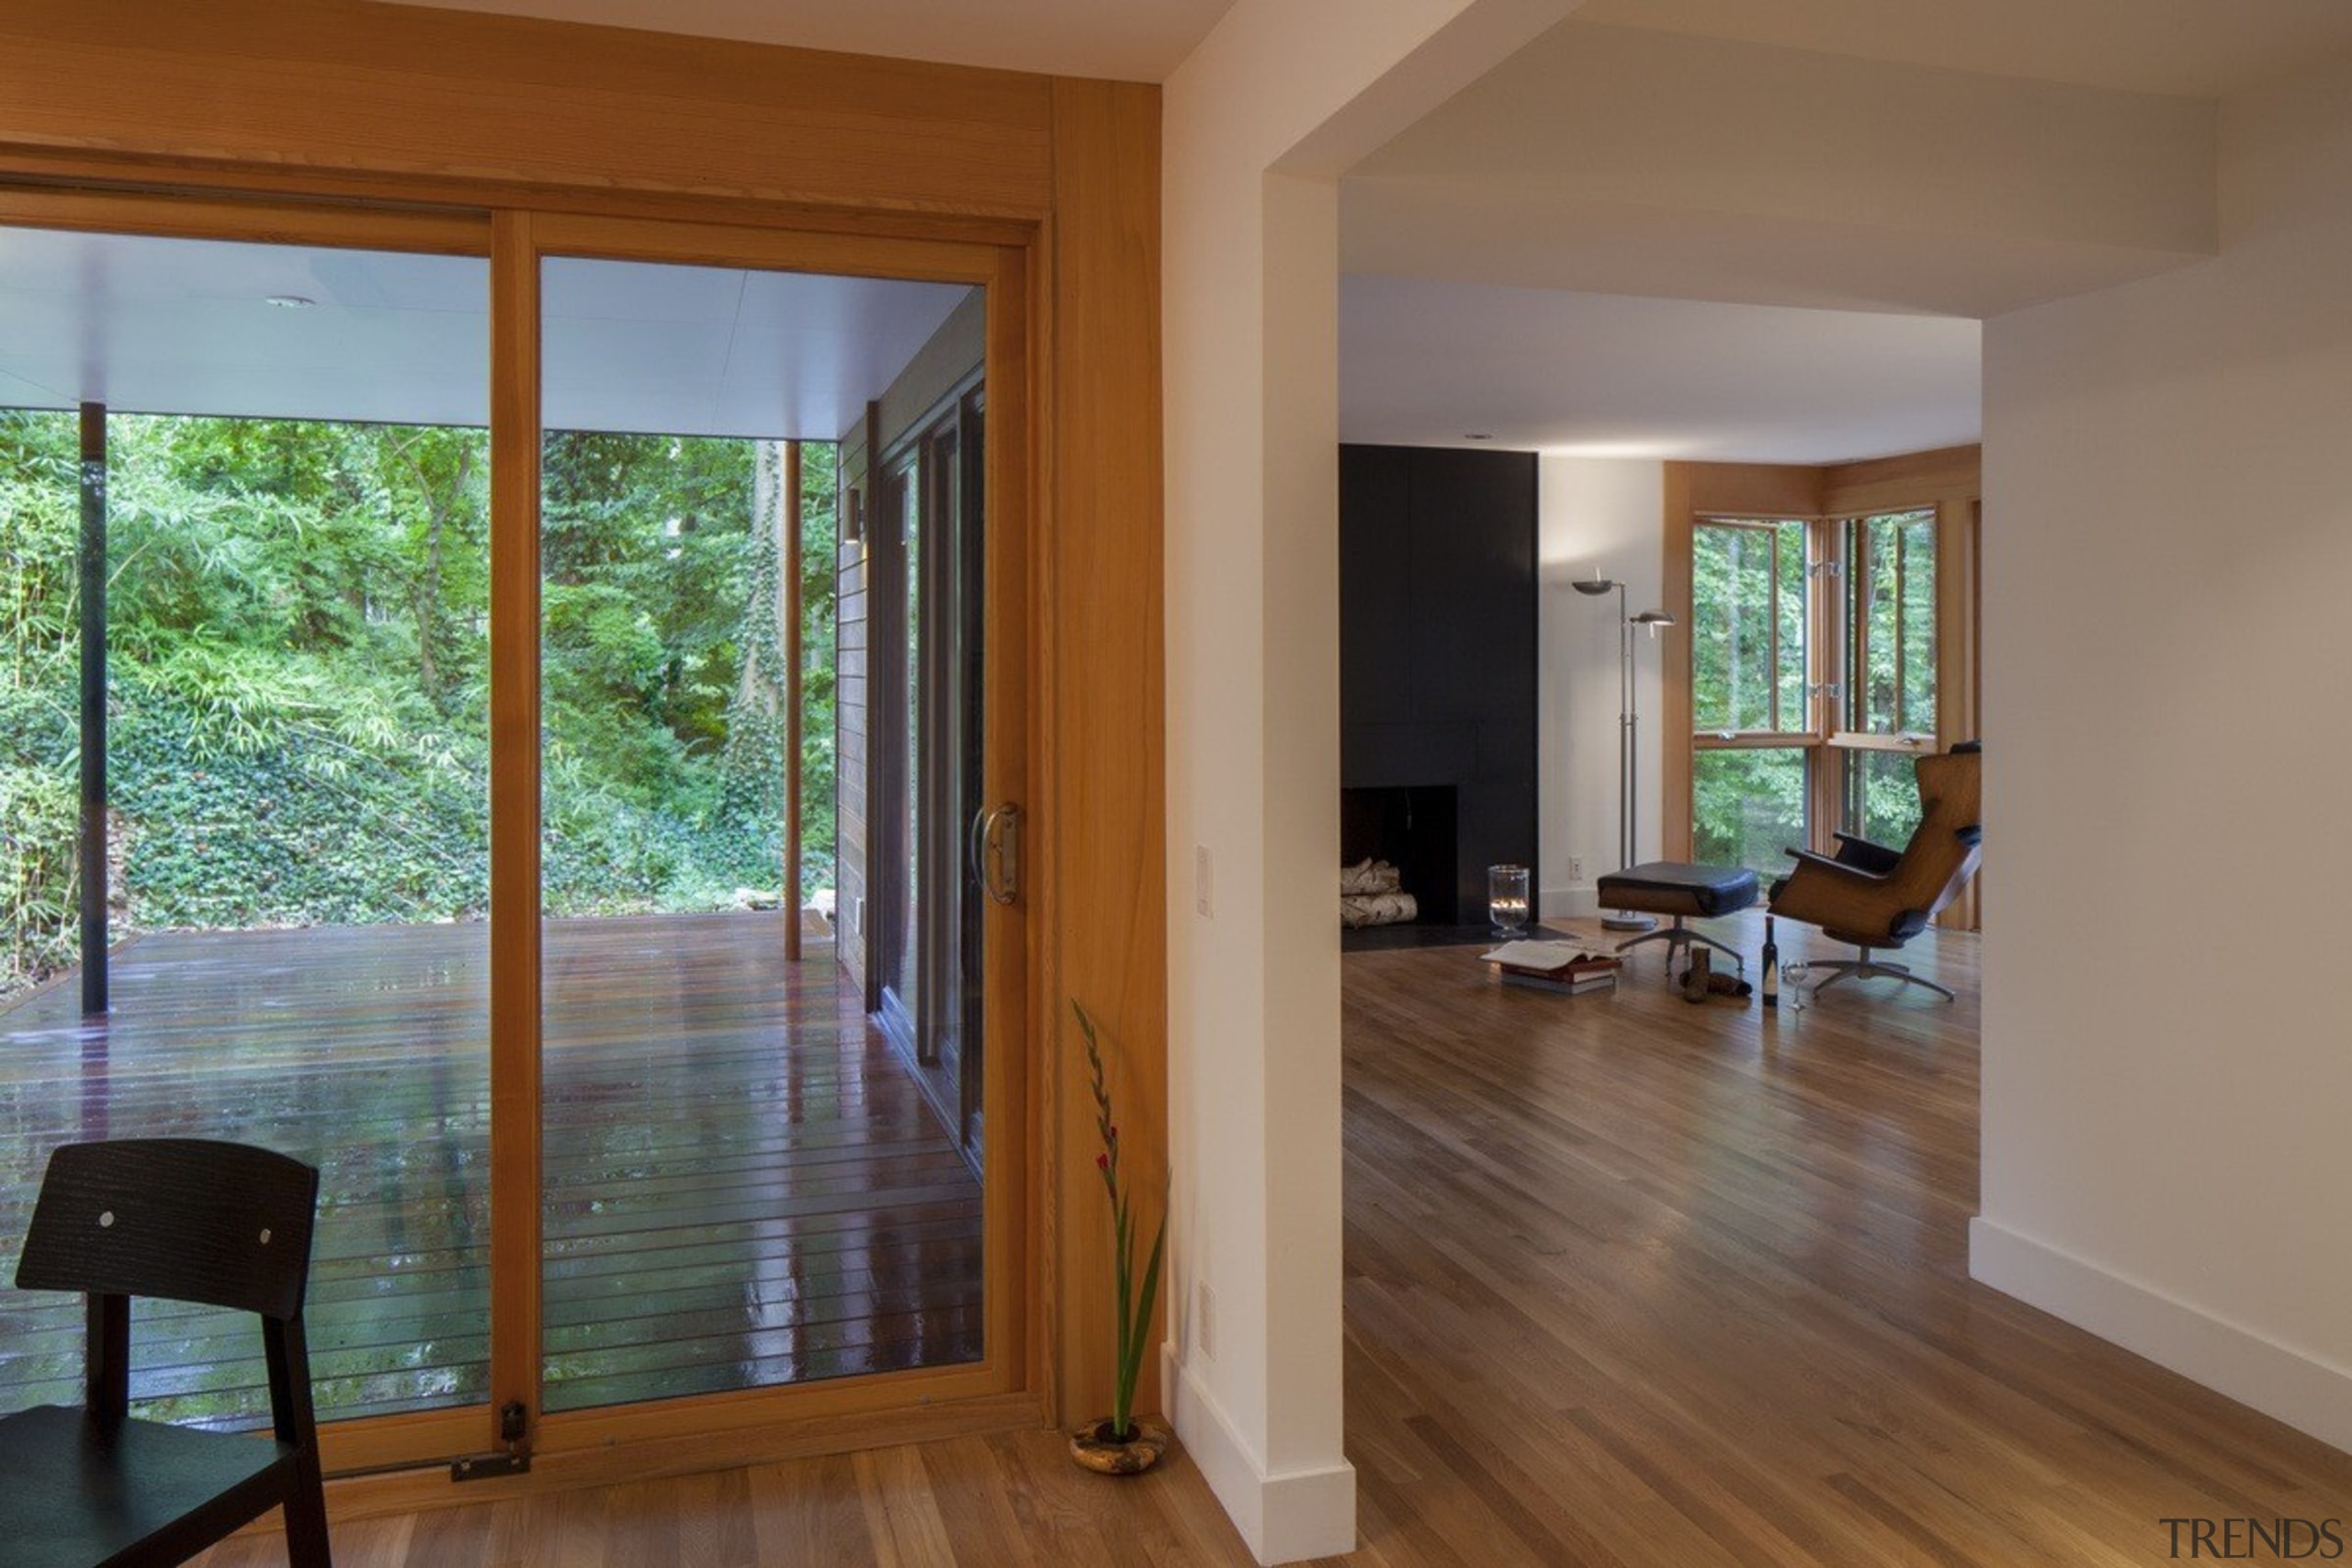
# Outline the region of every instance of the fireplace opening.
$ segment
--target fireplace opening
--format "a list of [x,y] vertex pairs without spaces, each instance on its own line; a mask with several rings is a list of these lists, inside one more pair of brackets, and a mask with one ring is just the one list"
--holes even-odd
[[1452,784],[1342,789],[1341,794],[1341,866],[1385,862],[1396,867],[1397,888],[1410,896],[1417,908],[1410,924],[1451,927],[1460,923],[1457,848],[1456,789]]

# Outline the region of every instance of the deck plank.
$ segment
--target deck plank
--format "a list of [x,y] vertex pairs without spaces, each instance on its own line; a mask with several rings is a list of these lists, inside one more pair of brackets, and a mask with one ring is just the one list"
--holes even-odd
[[[980,1191],[967,1165],[820,943],[797,965],[782,960],[782,914],[748,913],[548,921],[544,1023],[547,1407],[560,1409],[978,1359],[982,1272]],[[34,993],[0,1016],[0,1269],[6,1275],[51,1149],[84,1136],[201,1135],[259,1142],[321,1165],[323,1185],[309,1315],[323,1419],[477,1402],[486,1385],[488,1272],[487,931],[476,924],[146,935],[115,955],[110,1019],[85,1027],[71,986]],[[266,1406],[250,1324],[206,1309],[157,1303],[134,1320],[134,1396],[154,1414],[224,1426],[254,1425]],[[76,1398],[81,1372],[79,1302],[0,1290],[0,1409]]]

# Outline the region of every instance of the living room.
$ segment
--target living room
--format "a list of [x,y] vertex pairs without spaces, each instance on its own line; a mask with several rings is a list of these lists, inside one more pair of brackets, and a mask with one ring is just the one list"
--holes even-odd
[[[989,1254],[1012,1293],[989,1381],[906,1409],[901,1384],[850,1380],[777,1413],[721,1402],[537,1427],[539,1471],[453,1488],[444,1472],[334,1482],[338,1543],[362,1562],[544,1551],[577,1561],[707,1553],[1112,1562],[1146,1549],[1272,1562],[1363,1547],[1363,1562],[2162,1559],[2166,1517],[2335,1516],[2350,1489],[2346,1262],[2324,1245],[2350,1182],[2335,1123],[2352,1082],[2315,987],[2192,982],[2276,974],[2278,927],[2320,924],[2343,854],[2324,839],[2273,855],[2206,825],[2276,812],[2280,781],[2333,777],[2344,749],[2322,724],[2343,660],[2334,451],[2346,405],[2346,21],[2323,1],[1732,6],[1690,0],[1075,6],[1057,28],[976,7],[820,7],[760,18],[758,45],[612,30],[582,19],[728,32],[712,6],[526,4],[570,23],[336,0],[94,8],[33,0],[0,23],[9,220],[102,226],[201,208],[346,244],[399,208],[447,251],[490,255],[508,321],[528,318],[541,254],[864,267],[929,278],[973,246],[1004,264],[990,290],[1035,308],[989,351],[1037,380],[991,416],[1015,465],[991,525],[1020,539],[1035,756],[1014,777],[1031,816],[1024,1049],[992,1053],[1030,1120],[987,1141],[1019,1152]],[[1983,729],[1987,742],[1981,1077],[1969,1071],[1970,937],[1911,939],[1960,998],[1856,979],[1792,1012],[1683,1000],[1645,949],[1612,998],[1505,991],[1476,970],[1342,996],[1351,966],[1474,962],[1477,948],[1341,957],[1329,893],[1339,837],[1343,275],[1983,322]],[[1612,791],[1623,627],[1613,581],[1633,613],[1667,608],[1668,451],[1538,459],[1594,532],[1568,539],[1543,615],[1584,656],[1555,715],[1568,821],[1534,845],[1537,910],[1601,941],[1573,895],[1614,864],[1623,804],[1667,859],[1668,753]],[[1075,1488],[1046,1427],[1107,1402],[1108,1257],[1071,999],[1128,1044],[1130,1156],[1171,1168],[1166,1349],[1142,1396],[1172,1415],[1184,1457],[1124,1494]],[[1645,746],[1670,739],[1665,660],[1690,648],[1690,621],[1634,635]],[[535,450],[527,336],[495,335],[504,463]],[[503,1062],[530,1066],[537,976],[527,942],[495,1026]],[[536,1372],[463,1412],[466,1446],[492,1450]],[[1365,440],[1523,442],[1493,416]],[[529,1150],[500,1165],[516,1219],[537,1209]],[[1840,520],[1828,502],[1723,511],[1723,521]],[[509,774],[511,846],[536,842],[536,792]],[[1939,437],[1839,445],[1815,464],[1936,448]],[[527,547],[530,487],[506,484],[501,536]],[[499,1355],[527,1372],[538,1350],[528,1311]],[[2186,934],[2184,897],[2247,915]],[[1380,161],[1433,116],[1440,142]]]

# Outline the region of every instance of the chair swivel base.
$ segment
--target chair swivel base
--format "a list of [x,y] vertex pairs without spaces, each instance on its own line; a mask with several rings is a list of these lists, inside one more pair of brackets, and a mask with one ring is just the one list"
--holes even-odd
[[1947,1000],[1956,1002],[1956,993],[1950,988],[1917,974],[1905,964],[1872,960],[1866,950],[1861,958],[1851,960],[1812,960],[1807,967],[1813,974],[1830,971],[1828,977],[1819,981],[1811,987],[1815,994],[1845,979],[1894,978],[1906,985],[1917,985],[1938,994]]
[[1745,972],[1744,955],[1729,945],[1709,935],[1688,928],[1685,915],[1673,915],[1668,928],[1649,931],[1619,943],[1615,951],[1621,955],[1645,942],[1666,942],[1668,965],[1670,973],[1678,952],[1695,944],[1702,944],[1733,957],[1740,974]]

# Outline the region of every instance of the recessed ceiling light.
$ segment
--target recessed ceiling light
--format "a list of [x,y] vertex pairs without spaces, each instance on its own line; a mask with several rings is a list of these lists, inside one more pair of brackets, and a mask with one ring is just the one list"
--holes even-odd
[[297,295],[286,294],[267,297],[265,301],[267,305],[287,310],[303,310],[314,307],[318,302],[311,298]]

